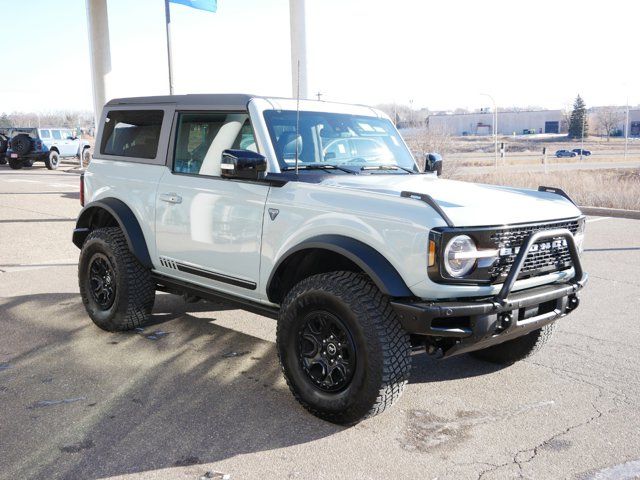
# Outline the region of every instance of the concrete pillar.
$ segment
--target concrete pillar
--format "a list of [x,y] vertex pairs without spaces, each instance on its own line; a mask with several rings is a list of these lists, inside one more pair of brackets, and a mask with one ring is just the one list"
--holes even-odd
[[107,0],[86,0],[87,21],[89,41],[94,113],[95,125],[97,130],[104,104],[111,98],[109,94],[109,75],[111,71],[111,66],[109,32],[107,5]]
[[300,98],[304,99],[308,98],[307,65],[306,38],[306,16],[305,11],[306,0],[290,0],[290,23],[291,45],[292,83],[292,97],[296,98],[298,94],[298,80],[299,82],[299,92]]

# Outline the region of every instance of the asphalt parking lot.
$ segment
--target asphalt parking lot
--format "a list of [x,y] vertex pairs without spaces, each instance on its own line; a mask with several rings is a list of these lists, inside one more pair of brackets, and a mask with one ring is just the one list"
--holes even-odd
[[304,411],[289,394],[279,369],[274,346],[275,321],[218,304],[186,304],[180,297],[158,294],[152,324],[142,331],[119,334],[103,332],[92,324],[81,305],[76,278],[77,248],[69,241],[78,209],[78,175],[64,172],[70,164],[53,173],[39,165],[16,172],[0,165],[0,479],[184,478],[197,480],[206,474],[213,478],[250,479],[374,479],[397,478],[453,479],[532,478],[620,479],[640,476],[640,220],[589,217],[584,264],[591,277],[578,312],[559,322],[555,336],[547,348],[533,358],[504,369],[464,355],[442,362],[420,354],[413,357],[412,379],[402,399],[389,412],[348,429],[321,421]]

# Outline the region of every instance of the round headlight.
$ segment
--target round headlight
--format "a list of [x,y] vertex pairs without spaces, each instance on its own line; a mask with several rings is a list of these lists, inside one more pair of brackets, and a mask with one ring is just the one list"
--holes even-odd
[[476,251],[476,247],[474,242],[468,235],[460,235],[451,239],[446,246],[444,253],[444,266],[449,275],[456,278],[462,277],[468,274],[474,267],[476,259],[473,255]]

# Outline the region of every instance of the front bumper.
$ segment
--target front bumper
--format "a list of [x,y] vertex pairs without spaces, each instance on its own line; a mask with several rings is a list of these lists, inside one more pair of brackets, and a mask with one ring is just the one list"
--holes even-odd
[[[579,304],[578,293],[587,283],[588,275],[583,272],[573,235],[566,229],[536,232],[527,239],[514,262],[499,294],[493,297],[468,299],[437,302],[408,300],[395,300],[391,303],[404,329],[409,333],[430,336],[449,340],[443,343],[449,346],[444,352],[445,357],[482,349],[525,335],[546,325],[566,315],[577,308]],[[515,281],[533,244],[545,238],[556,238],[560,236],[566,238],[574,267],[574,277],[567,282],[551,284],[511,293]]]

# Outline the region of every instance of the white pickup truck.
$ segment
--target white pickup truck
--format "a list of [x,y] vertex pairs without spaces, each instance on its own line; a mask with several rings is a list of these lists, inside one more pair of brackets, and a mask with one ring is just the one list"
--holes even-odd
[[93,159],[82,180],[82,209],[72,239],[80,249],[79,286],[88,314],[98,326],[110,332],[136,328],[150,318],[157,290],[203,299],[223,299],[248,310],[277,318],[277,348],[284,375],[294,396],[309,412],[329,421],[349,425],[381,412],[399,397],[409,376],[411,348],[446,357],[469,352],[482,360],[511,363],[534,353],[551,334],[553,322],[578,308],[578,293],[588,280],[580,261],[586,219],[562,190],[543,187],[536,191],[451,181],[438,178],[442,160],[432,154],[423,173],[387,115],[369,107],[313,101],[221,94],[116,99],[104,107]]

